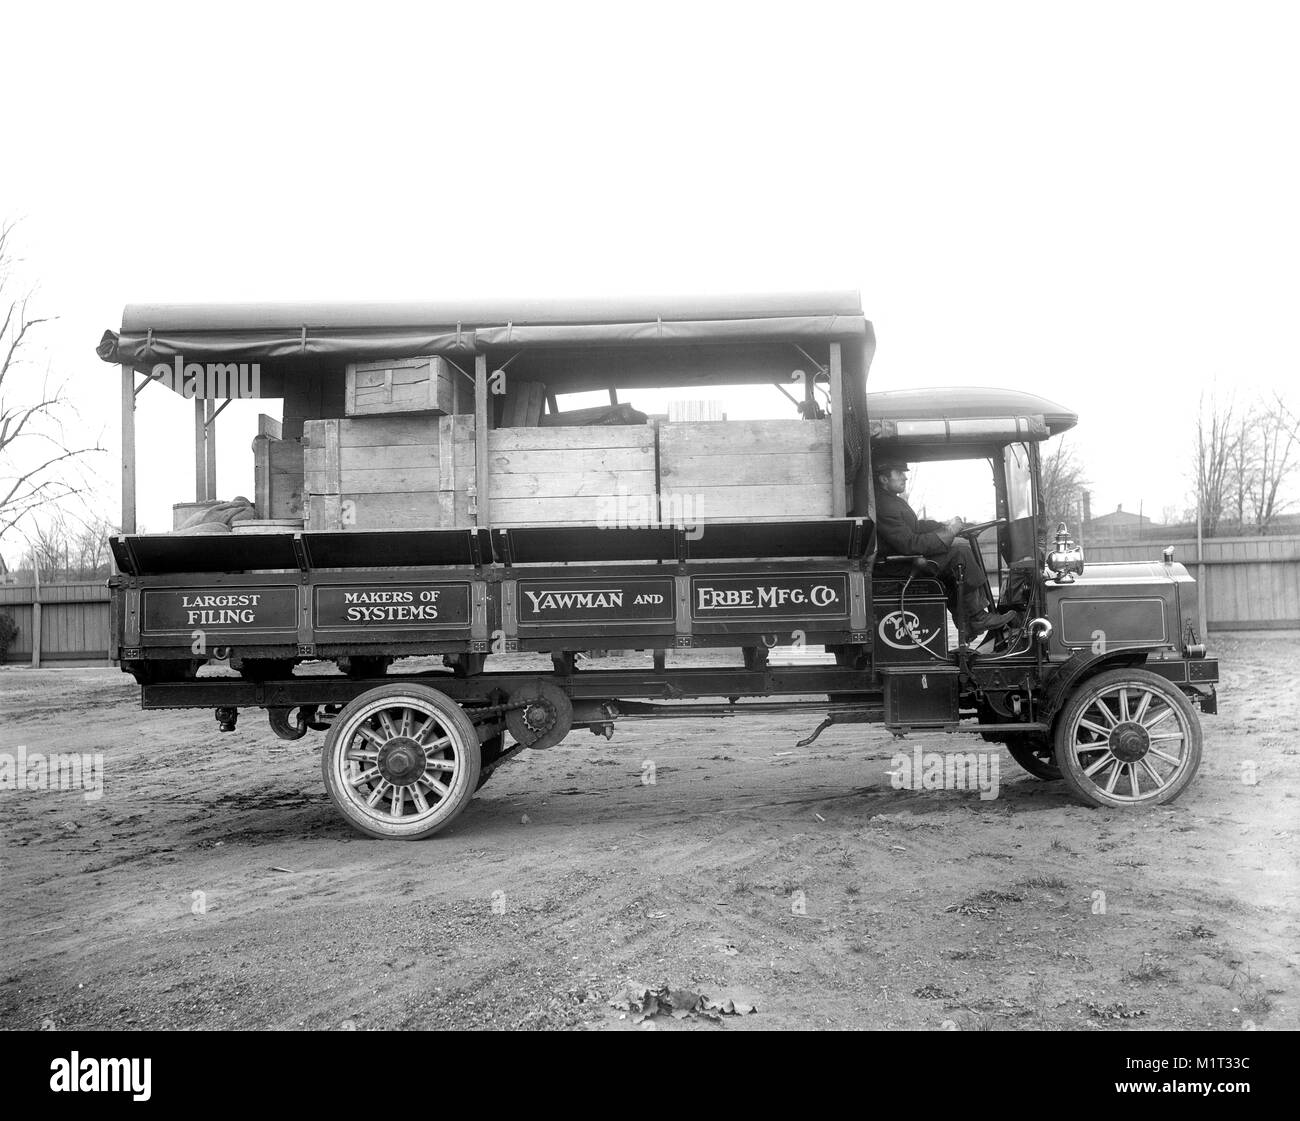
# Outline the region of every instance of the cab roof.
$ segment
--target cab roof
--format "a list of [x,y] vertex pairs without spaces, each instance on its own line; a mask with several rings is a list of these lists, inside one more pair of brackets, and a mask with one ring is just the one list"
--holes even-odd
[[998,388],[950,387],[871,392],[867,393],[867,411],[873,425],[913,420],[969,420],[974,418],[1029,417],[1042,416],[1049,437],[1063,433],[1078,424],[1077,414],[1058,404],[1031,393]]

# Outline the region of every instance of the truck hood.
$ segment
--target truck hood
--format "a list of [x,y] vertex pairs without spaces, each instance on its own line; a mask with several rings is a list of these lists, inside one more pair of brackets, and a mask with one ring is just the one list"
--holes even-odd
[[1149,584],[1194,583],[1194,579],[1181,563],[1166,564],[1161,561],[1092,562],[1087,560],[1085,548],[1085,564],[1083,574],[1076,578],[1075,584],[1093,585],[1120,584],[1124,585]]

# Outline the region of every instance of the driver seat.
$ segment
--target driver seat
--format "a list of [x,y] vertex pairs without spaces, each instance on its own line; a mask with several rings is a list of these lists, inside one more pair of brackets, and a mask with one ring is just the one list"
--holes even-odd
[[937,578],[940,570],[936,561],[919,554],[893,554],[877,558],[872,574],[879,577],[902,579],[909,577]]

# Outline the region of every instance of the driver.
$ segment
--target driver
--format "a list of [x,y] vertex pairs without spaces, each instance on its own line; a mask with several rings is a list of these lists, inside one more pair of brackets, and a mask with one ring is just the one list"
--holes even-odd
[[[948,591],[950,609],[956,621],[959,597],[965,608],[969,631],[960,635],[963,641],[970,642],[983,631],[1001,629],[1016,618],[1014,613],[993,611],[985,593],[986,579],[982,558],[967,540],[956,538],[965,523],[958,516],[945,523],[919,519],[903,496],[907,486],[908,463],[887,459],[875,465],[876,526],[883,552],[923,556],[936,562]],[[960,588],[957,581],[956,566],[964,562],[964,579]]]

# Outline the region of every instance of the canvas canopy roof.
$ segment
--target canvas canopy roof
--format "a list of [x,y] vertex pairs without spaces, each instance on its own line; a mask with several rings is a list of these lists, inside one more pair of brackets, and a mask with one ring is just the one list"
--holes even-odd
[[1076,425],[1079,417],[1070,410],[1045,398],[1022,391],[991,388],[955,387],[873,392],[867,395],[868,412],[871,419],[873,441],[904,437],[897,427],[901,421],[947,421],[955,425],[980,419],[1017,418],[1029,419],[1042,428],[1033,435],[1039,439],[1060,434]]
[[319,303],[130,305],[124,310],[121,332],[106,332],[97,350],[103,361],[131,366],[146,373],[156,364],[171,361],[272,363],[282,368],[336,366],[355,361],[479,353],[495,348],[616,346],[654,347],[660,344],[758,343],[805,339],[872,342],[857,292],[628,299],[447,301],[434,303]]

